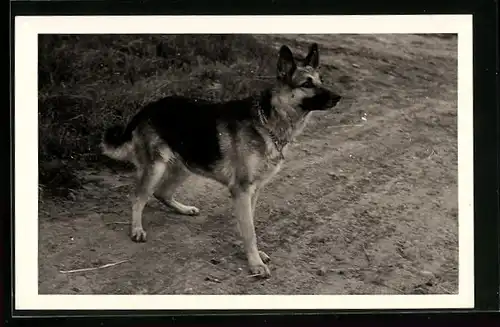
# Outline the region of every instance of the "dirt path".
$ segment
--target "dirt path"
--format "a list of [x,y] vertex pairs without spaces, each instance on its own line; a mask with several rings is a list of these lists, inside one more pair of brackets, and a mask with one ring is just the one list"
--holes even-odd
[[[263,281],[249,278],[227,191],[213,182],[193,176],[176,195],[180,201],[201,208],[200,217],[188,217],[175,214],[154,201],[145,209],[145,227],[148,232],[148,242],[140,245],[129,240],[127,224],[130,218],[131,174],[118,176],[107,171],[82,171],[87,183],[74,201],[44,199],[40,204],[40,257],[39,293],[148,294],[307,294],[456,293],[458,284],[457,193],[457,144],[456,39],[404,35],[295,37],[301,47],[312,40],[319,41],[326,73],[348,97],[340,112],[319,113],[315,115],[299,140],[292,148],[285,167],[262,193],[257,210],[256,225],[260,246],[271,258],[272,279]],[[58,271],[96,266],[126,259],[130,261],[109,268],[81,273],[63,274]]]

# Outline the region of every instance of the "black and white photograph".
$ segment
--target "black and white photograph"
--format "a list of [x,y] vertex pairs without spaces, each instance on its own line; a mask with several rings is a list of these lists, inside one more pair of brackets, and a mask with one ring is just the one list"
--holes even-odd
[[[99,305],[106,309],[343,308],[408,308],[473,307],[472,186],[472,20],[470,16],[396,16],[359,18],[346,16],[252,17],[20,17],[16,24],[16,68],[16,144],[25,144],[16,157],[16,227],[16,277],[17,303],[20,307],[42,309],[92,309]],[[153,300],[136,302],[136,295],[149,296]]]

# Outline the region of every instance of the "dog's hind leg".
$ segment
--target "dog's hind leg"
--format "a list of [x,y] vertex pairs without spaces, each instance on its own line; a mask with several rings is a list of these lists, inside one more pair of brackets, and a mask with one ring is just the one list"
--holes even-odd
[[177,188],[186,180],[189,175],[185,168],[180,165],[174,165],[176,164],[167,166],[164,176],[163,180],[158,189],[154,194],[154,197],[163,204],[168,207],[173,209],[178,213],[186,215],[199,215],[199,209],[193,206],[185,205],[175,200],[173,196]]
[[255,229],[253,220],[252,201],[252,196],[253,190],[249,187],[235,186],[230,190],[234,205],[238,228],[243,239],[244,247],[251,273],[265,278],[270,277],[270,270],[263,261],[268,259],[268,256],[264,253],[258,250]]
[[166,163],[162,161],[157,161],[141,167],[142,175],[138,183],[132,202],[132,213],[131,236],[132,240],[138,242],[146,242],[146,233],[143,228],[142,223],[142,212],[150,196],[153,194],[154,190],[162,178],[166,168]]

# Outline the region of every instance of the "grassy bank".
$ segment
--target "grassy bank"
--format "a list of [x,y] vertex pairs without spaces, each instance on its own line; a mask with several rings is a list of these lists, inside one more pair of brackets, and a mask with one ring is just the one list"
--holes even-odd
[[42,188],[51,191],[61,190],[79,186],[74,171],[83,165],[103,163],[106,159],[100,155],[98,146],[104,129],[115,123],[125,123],[143,104],[173,93],[215,100],[223,100],[233,97],[244,97],[262,88],[264,84],[272,79],[275,50],[263,44],[251,35],[226,35],[40,35],[39,40],[39,149],[40,183]]

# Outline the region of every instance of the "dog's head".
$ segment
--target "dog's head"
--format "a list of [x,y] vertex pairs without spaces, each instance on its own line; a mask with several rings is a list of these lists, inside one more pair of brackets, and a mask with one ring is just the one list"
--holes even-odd
[[280,48],[279,57],[277,65],[277,76],[279,81],[290,88],[290,102],[296,103],[299,107],[306,111],[319,110],[326,110],[335,106],[342,97],[324,86],[318,69],[319,63],[319,52],[317,43],[314,43],[310,46],[308,55],[303,59],[295,59],[290,49],[285,44]]

